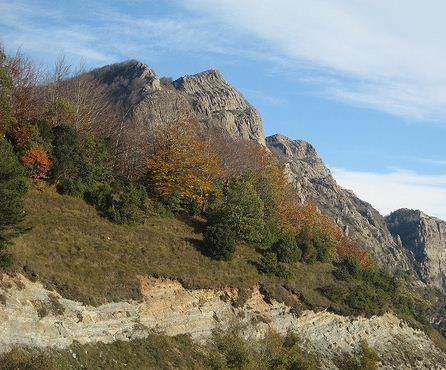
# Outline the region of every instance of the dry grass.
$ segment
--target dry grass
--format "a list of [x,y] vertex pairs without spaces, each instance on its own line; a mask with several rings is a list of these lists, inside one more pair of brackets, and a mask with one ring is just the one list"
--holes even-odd
[[310,265],[296,264],[293,270],[293,277],[287,281],[259,274],[256,267],[260,255],[251,247],[242,245],[238,248],[233,260],[229,262],[211,260],[200,252],[199,245],[202,238],[199,221],[189,219],[187,223],[174,218],[150,217],[144,225],[130,226],[114,224],[99,216],[93,207],[88,205],[81,199],[60,195],[51,188],[32,188],[29,193],[26,202],[27,216],[34,229],[17,239],[12,251],[15,256],[18,271],[24,271],[29,277],[38,279],[51,289],[55,289],[65,297],[96,305],[107,302],[141,298],[137,275],[151,275],[177,278],[188,288],[209,288],[229,286],[247,291],[257,283],[263,284],[270,295],[297,304],[297,300],[289,291],[293,291],[311,306],[327,306],[330,302],[319,293],[318,288],[333,281],[330,265],[322,264]]

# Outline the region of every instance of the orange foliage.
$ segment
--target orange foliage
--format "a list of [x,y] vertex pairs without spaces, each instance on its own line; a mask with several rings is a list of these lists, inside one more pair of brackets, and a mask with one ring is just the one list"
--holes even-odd
[[39,148],[33,147],[26,151],[19,159],[30,169],[30,177],[36,179],[43,179],[47,178],[47,174],[51,167],[52,162],[48,155],[48,153],[44,150]]
[[200,134],[198,123],[193,121],[171,123],[160,130],[157,136],[154,153],[148,157],[146,162],[149,176],[148,183],[150,191],[160,198],[167,199],[175,195],[191,200],[203,207],[208,197],[214,190],[214,179],[221,174],[221,169],[219,159],[207,141]]
[[347,237],[343,236],[342,240],[337,249],[337,252],[340,258],[342,258],[347,256],[351,256],[357,260],[361,268],[367,269],[375,267],[375,263],[364,249],[359,245],[358,241],[350,239]]

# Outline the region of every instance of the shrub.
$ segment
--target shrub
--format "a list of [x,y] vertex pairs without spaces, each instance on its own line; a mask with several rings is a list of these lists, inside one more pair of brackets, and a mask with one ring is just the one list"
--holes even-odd
[[48,154],[45,150],[36,147],[32,147],[25,152],[21,157],[20,155],[20,161],[28,168],[30,177],[36,179],[45,179],[51,167],[52,162]]
[[350,256],[346,256],[348,257],[343,258],[340,262],[336,264],[336,268],[334,272],[335,277],[340,280],[344,280],[357,279],[361,277],[361,270],[358,261],[354,258]]
[[241,338],[238,328],[231,328],[225,332],[218,330],[214,331],[213,336],[213,344],[218,351],[223,356],[223,360],[225,363],[225,368],[234,369],[245,369],[250,368],[250,365],[255,365],[254,351],[248,347],[248,342]]
[[332,284],[321,288],[321,292],[324,293],[322,294],[332,301],[336,303],[339,303],[343,301],[344,297],[346,294],[346,289],[341,286],[338,284]]
[[259,272],[269,275],[275,275],[279,277],[286,278],[290,277],[290,273],[282,263],[278,262],[276,254],[271,252],[267,252],[261,259],[260,263],[258,267]]
[[300,229],[297,235],[298,246],[303,250],[303,260],[308,263],[312,263],[316,261],[325,262],[334,262],[338,257],[337,250],[342,238],[342,234],[337,226],[326,216],[322,214],[314,204],[310,203],[302,207],[300,217]]
[[306,263],[312,264],[312,263],[316,262],[317,258],[317,251],[314,245],[311,241],[307,240],[308,241],[301,242],[299,245],[302,251],[302,261]]
[[104,185],[100,190],[96,192],[95,200],[98,210],[111,221],[120,224],[131,224],[142,223],[146,214],[146,206],[147,194],[145,188],[130,181],[116,181],[110,185]]
[[302,256],[302,250],[298,247],[296,239],[292,232],[289,231],[284,233],[280,239],[273,246],[273,251],[276,253],[278,262],[292,263],[300,260]]
[[382,295],[380,291],[374,289],[366,284],[361,284],[355,287],[347,296],[345,302],[352,308],[359,311],[363,312],[367,314],[378,314],[382,313],[386,302],[386,297]]
[[361,341],[359,348],[355,350],[353,354],[345,353],[341,356],[336,357],[334,362],[339,369],[358,370],[377,370],[379,358],[375,351],[371,349],[366,341]]
[[234,253],[236,245],[236,236],[234,231],[232,227],[226,223],[223,222],[208,226],[205,233],[204,241],[205,247],[207,254],[216,259],[229,260],[231,259]]

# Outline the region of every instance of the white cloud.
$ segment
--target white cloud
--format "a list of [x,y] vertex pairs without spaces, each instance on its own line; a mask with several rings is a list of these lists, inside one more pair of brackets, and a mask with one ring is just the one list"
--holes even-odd
[[338,168],[332,169],[333,175],[336,180],[342,187],[353,190],[356,195],[370,203],[383,214],[387,214],[400,208],[404,208],[419,209],[428,214],[446,220],[446,174],[442,175],[422,175],[410,171],[398,170],[388,173],[357,172]]
[[320,78],[327,77],[326,93],[337,98],[409,118],[438,120],[446,124],[446,45],[443,37],[446,33],[444,18],[446,3],[441,0],[413,1],[395,0],[391,1],[381,0],[358,1],[354,0],[277,0],[273,2],[264,0],[187,0],[187,7],[248,35],[253,35],[270,45],[269,53],[275,53],[292,60],[301,68],[306,65],[311,69],[320,68],[313,72]]

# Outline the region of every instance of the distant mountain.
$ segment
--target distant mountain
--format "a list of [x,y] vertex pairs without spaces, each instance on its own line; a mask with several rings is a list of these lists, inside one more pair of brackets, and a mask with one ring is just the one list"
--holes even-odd
[[248,103],[244,97],[225,80],[221,73],[215,70],[211,70],[192,75],[181,77],[175,81],[157,76],[155,72],[146,65],[134,60],[107,66],[89,72],[99,81],[106,85],[116,104],[118,104],[131,114],[151,123],[175,120],[186,115],[194,115],[206,127],[213,127],[225,130],[233,137],[240,137],[247,140],[252,140],[264,144],[265,140],[262,123],[259,113]]

